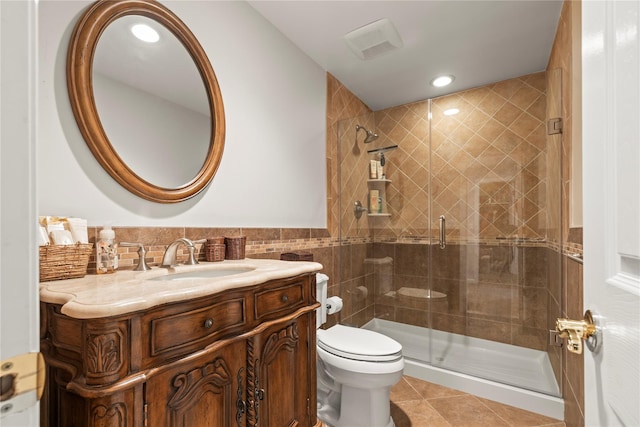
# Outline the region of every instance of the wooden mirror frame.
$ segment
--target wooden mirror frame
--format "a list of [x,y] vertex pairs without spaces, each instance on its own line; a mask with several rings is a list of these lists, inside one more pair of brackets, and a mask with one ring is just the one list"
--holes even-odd
[[[107,1],[99,0],[88,8],[79,19],[71,36],[67,58],[67,85],[72,109],[81,133],[95,158],[111,177],[129,191],[145,199],[160,203],[174,203],[183,201],[194,196],[203,190],[213,178],[222,158],[225,138],[225,118],[222,98],[215,74],[203,48],[187,26],[167,8],[154,0],[129,0]],[[94,56],[100,36],[110,23],[125,15],[141,15],[159,22],[175,35],[191,55],[204,83],[211,113],[211,136],[207,155],[200,170],[191,181],[178,188],[163,188],[141,178],[122,160],[108,139],[99,117],[94,99],[92,74]]]

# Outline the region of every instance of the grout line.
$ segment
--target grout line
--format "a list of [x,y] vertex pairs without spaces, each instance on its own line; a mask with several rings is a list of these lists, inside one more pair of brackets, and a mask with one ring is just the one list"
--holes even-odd
[[476,397],[478,396],[472,396],[487,409],[506,424],[506,425],[511,426],[513,426],[514,425],[507,420],[502,417],[496,412],[488,406],[481,400]]

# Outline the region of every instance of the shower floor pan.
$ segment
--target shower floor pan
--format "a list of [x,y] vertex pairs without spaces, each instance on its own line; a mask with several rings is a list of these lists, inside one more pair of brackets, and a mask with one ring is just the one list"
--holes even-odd
[[[541,351],[455,334],[379,319],[373,319],[362,327],[379,332],[396,340],[402,345],[405,359],[405,374],[424,380],[554,418],[562,420],[564,416],[564,401],[558,397],[560,393],[547,353]],[[430,354],[434,363],[427,362]],[[431,341],[431,352],[429,347]]]

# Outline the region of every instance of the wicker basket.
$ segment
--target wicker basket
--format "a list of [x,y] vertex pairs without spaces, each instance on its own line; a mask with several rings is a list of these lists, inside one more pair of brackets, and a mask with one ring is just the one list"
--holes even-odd
[[205,257],[206,261],[211,262],[217,262],[225,260],[225,249],[224,238],[217,238],[207,239],[205,243]]
[[293,251],[295,252],[289,252],[281,253],[280,258],[280,260],[291,261],[313,261],[313,254],[309,252],[297,252]]
[[39,268],[40,282],[84,277],[87,273],[87,268],[90,256],[93,250],[93,244],[78,244],[72,245],[60,245],[40,246],[39,253],[40,266]]
[[226,250],[225,251],[225,258],[229,260],[237,260],[244,259],[245,257],[246,236],[240,236],[236,237],[225,237]]

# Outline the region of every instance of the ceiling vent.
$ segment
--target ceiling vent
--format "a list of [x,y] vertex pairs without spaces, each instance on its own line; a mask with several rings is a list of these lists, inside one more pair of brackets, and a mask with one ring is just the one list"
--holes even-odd
[[358,57],[364,60],[372,59],[385,53],[402,47],[403,43],[397,30],[389,19],[384,18],[347,33],[344,37],[347,44]]

